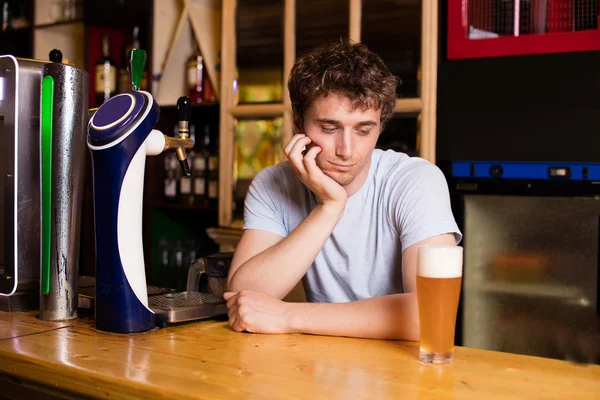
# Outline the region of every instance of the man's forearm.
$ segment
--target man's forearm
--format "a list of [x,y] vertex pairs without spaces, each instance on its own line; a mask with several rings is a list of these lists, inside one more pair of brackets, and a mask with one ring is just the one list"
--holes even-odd
[[349,303],[289,303],[290,309],[287,317],[292,331],[296,332],[323,335],[355,337],[379,339],[395,339],[419,341],[419,323],[416,293],[407,293],[405,294],[396,294],[361,300]]
[[308,217],[297,226],[288,236],[272,247],[259,254],[242,264],[232,277],[229,286],[229,291],[238,291],[247,289],[264,292],[280,299],[287,295],[302,278],[310,266],[337,224],[343,213],[343,207],[319,205],[311,211]]

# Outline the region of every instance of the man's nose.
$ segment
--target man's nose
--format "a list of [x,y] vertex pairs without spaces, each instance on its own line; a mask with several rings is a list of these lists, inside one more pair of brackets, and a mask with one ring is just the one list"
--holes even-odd
[[354,149],[354,145],[353,138],[351,132],[344,131],[338,138],[336,146],[336,155],[343,159],[348,159],[352,158]]

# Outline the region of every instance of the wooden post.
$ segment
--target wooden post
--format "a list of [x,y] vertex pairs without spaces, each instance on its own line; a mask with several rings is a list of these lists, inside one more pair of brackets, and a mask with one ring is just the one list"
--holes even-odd
[[283,124],[283,135],[282,139],[283,143],[282,150],[289,141],[293,134],[293,118],[290,98],[287,84],[291,70],[294,64],[296,56],[295,42],[296,34],[295,14],[296,14],[295,6],[296,0],[285,0],[284,7],[284,70],[283,83],[284,87],[282,91],[284,94],[283,105],[284,103]]
[[230,226],[232,222],[233,180],[234,148],[235,144],[233,135],[235,122],[231,112],[234,102],[233,84],[235,77],[236,44],[235,29],[235,21],[237,0],[223,0],[222,17],[222,41],[221,45],[222,59],[221,67],[220,114],[219,171],[219,226]]
[[437,75],[438,30],[438,0],[422,0],[422,28],[421,57],[422,63],[421,68],[422,72],[421,97],[422,102],[421,129],[419,141],[420,145],[419,151],[420,156],[435,164],[436,160],[436,127]]
[[349,37],[350,41],[357,43],[361,41],[361,20],[362,4],[362,0],[350,0],[349,9]]

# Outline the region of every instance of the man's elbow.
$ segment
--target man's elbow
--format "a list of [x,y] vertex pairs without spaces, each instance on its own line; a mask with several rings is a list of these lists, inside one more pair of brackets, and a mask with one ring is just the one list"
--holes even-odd
[[234,273],[228,278],[227,283],[227,291],[232,292],[236,292],[240,291],[244,289],[239,281],[241,280],[236,278],[236,273]]

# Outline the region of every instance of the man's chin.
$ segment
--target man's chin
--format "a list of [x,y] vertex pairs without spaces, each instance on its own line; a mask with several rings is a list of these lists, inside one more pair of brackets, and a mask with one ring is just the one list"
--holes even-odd
[[325,174],[332,179],[337,183],[342,186],[346,186],[350,184],[354,179],[354,175],[350,173],[344,173],[336,172],[324,171]]

